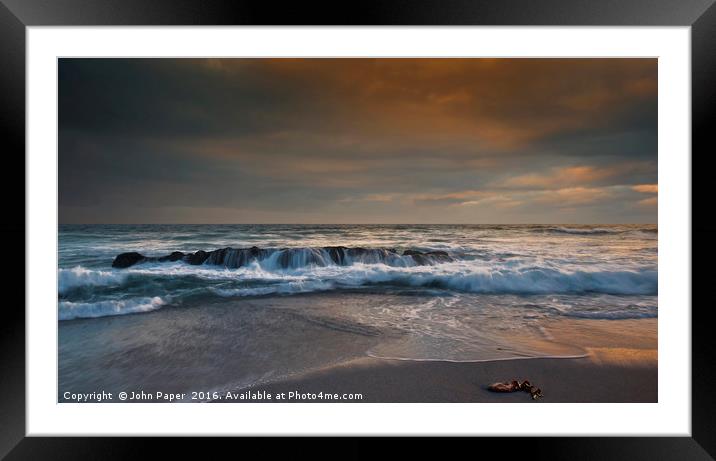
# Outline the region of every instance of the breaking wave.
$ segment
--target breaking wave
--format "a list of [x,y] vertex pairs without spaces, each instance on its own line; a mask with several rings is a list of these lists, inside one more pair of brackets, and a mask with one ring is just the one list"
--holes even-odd
[[[117,274],[102,271],[76,270],[83,276],[72,279],[72,288],[84,283],[88,285],[108,285],[121,284],[130,274],[135,282],[146,278],[147,284],[177,283],[182,280],[194,288],[204,288],[220,296],[253,296],[273,294],[287,294],[381,285],[448,289],[459,292],[492,294],[509,293],[514,294],[587,293],[656,295],[658,290],[658,272],[650,269],[616,270],[605,269],[592,271],[557,269],[532,265],[520,267],[488,266],[479,261],[457,261],[427,266],[412,266],[398,267],[380,263],[371,264],[355,263],[349,266],[304,266],[293,269],[276,269],[271,261],[261,262],[255,261],[248,266],[234,269],[213,267],[205,265],[193,266],[183,262],[167,264],[144,264],[128,270],[124,279]],[[227,283],[237,285],[226,287]]]
[[125,280],[127,275],[113,271],[92,270],[79,266],[69,269],[59,269],[58,276],[58,290],[60,294],[64,294],[73,288],[87,286],[109,286],[122,284]]
[[122,300],[111,300],[95,302],[79,302],[61,301],[59,304],[59,320],[69,320],[79,318],[88,318],[127,314],[141,312],[146,312],[158,309],[164,305],[165,301],[160,297],[147,297]]
[[[593,253],[592,247],[562,254],[543,255],[544,251],[536,252],[526,244],[518,249],[506,247],[499,241],[491,241],[489,249],[465,246],[460,241],[452,247],[417,246],[407,249],[330,246],[275,248],[222,248],[210,251],[175,252],[162,256],[122,253],[115,257],[110,269],[108,257],[103,268],[97,260],[91,267],[60,268],[58,274],[60,320],[117,315],[155,310],[170,305],[191,305],[204,299],[274,296],[288,296],[306,293],[360,290],[379,293],[410,292],[426,296],[465,295],[510,295],[521,296],[558,295],[596,297],[603,295],[652,297],[658,295],[658,274],[656,265],[649,258],[630,261],[623,258]],[[643,315],[642,310],[628,309],[621,313],[616,312],[614,306],[606,306],[603,313],[572,309],[556,315],[581,315],[597,318],[618,318],[622,315]],[[631,231],[603,228],[555,227],[541,232],[553,232],[594,234]]]

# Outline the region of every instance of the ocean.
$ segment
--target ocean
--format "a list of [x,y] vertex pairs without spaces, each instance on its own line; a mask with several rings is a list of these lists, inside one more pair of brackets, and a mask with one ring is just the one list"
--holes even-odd
[[[58,302],[60,390],[91,392],[132,389],[177,391],[235,389],[363,357],[420,360],[474,361],[545,356],[568,356],[583,353],[567,345],[551,343],[544,323],[561,319],[592,319],[596,320],[656,318],[658,313],[657,226],[648,225],[60,225],[59,234]],[[127,267],[112,267],[116,256],[132,251],[147,258]]]

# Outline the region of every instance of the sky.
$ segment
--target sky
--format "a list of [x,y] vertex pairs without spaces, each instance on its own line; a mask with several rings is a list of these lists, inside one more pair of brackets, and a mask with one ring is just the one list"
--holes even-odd
[[529,223],[657,223],[657,59],[260,59],[65,59],[59,59],[59,223]]

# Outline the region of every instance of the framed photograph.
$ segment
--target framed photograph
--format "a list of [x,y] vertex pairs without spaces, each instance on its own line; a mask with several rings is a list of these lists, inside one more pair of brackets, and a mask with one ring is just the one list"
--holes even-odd
[[[709,193],[693,188],[694,153],[714,147],[705,122],[713,112],[716,14],[712,1],[595,3],[583,1],[419,2],[406,11],[393,2],[370,3],[346,20],[309,6],[291,13],[250,2],[155,2],[134,9],[132,2],[2,1],[3,123],[8,154],[25,173],[25,206],[3,224],[9,242],[25,238],[24,310],[8,308],[3,328],[2,453],[13,459],[45,457],[95,458],[97,449],[125,458],[133,443],[125,436],[376,435],[550,436],[528,441],[524,454],[561,452],[570,459],[587,449],[601,457],[709,459],[716,453],[709,303],[692,303],[694,281],[710,271],[692,271],[692,245],[699,238],[699,259],[710,260],[710,225],[695,219],[691,206]],[[17,187],[6,184],[6,197],[17,195]]]

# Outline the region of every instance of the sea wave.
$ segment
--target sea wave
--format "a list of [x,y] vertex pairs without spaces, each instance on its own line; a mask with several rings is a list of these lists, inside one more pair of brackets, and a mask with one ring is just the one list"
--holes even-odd
[[127,279],[127,274],[114,271],[93,270],[85,268],[81,266],[77,266],[73,268],[60,268],[58,272],[58,290],[60,294],[64,294],[74,288],[86,286],[105,286],[120,285]]
[[606,228],[579,228],[557,227],[551,227],[549,228],[539,229],[549,232],[554,233],[558,233],[578,235],[589,235],[612,234],[617,234],[627,232],[627,230],[623,229],[616,228],[612,229]]
[[658,283],[657,271],[634,271],[612,270],[593,272],[582,271],[568,272],[547,268],[529,267],[515,270],[470,270],[462,272],[406,272],[388,271],[384,274],[374,274],[371,281],[382,281],[413,286],[423,286],[445,288],[463,292],[492,294],[507,293],[520,294],[595,293],[629,295],[657,295]]
[[657,318],[658,315],[655,309],[653,312],[641,312],[619,311],[612,312],[610,311],[599,312],[595,311],[582,311],[566,312],[562,314],[567,317],[597,320],[621,320],[634,319]]
[[94,302],[79,302],[63,301],[59,303],[59,320],[69,320],[79,318],[88,318],[127,314],[141,312],[146,312],[158,309],[167,303],[160,296],[151,297],[133,298],[121,300],[110,300]]
[[[658,291],[658,271],[650,268],[636,268],[629,270],[610,268],[598,268],[591,270],[556,269],[548,266],[526,265],[512,267],[508,265],[494,266],[486,265],[480,261],[459,261],[428,266],[395,267],[380,263],[373,264],[355,263],[349,266],[308,266],[291,269],[266,268],[257,260],[248,266],[234,269],[205,266],[192,266],[182,262],[167,264],[148,264],[125,272],[136,280],[144,277],[153,284],[161,283],[163,279],[174,282],[183,277],[194,287],[205,286],[219,296],[245,296],[280,293],[287,294],[355,287],[381,285],[389,285],[448,289],[460,292],[493,294],[506,293],[520,294],[587,293],[656,295]],[[74,278],[72,287],[84,283],[88,285],[123,283],[121,279],[106,275],[101,271],[90,271],[84,270],[81,277]],[[242,286],[212,286],[218,282],[239,282]]]

